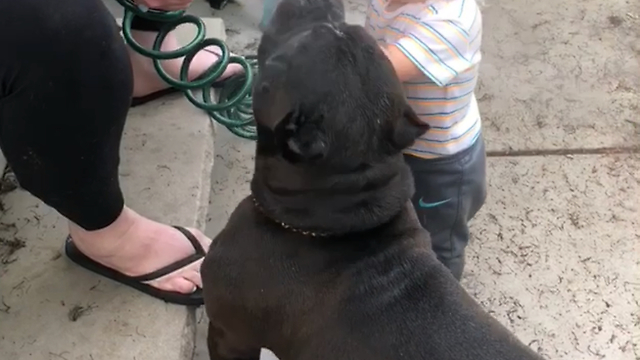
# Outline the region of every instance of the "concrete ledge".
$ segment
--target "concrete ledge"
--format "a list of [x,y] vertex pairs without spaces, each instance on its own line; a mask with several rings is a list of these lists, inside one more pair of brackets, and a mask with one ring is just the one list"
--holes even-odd
[[[66,221],[53,210],[23,191],[9,193],[2,199],[6,209],[0,221],[0,359],[23,360],[43,360],[56,359],[77,360],[152,359],[185,360],[192,358],[195,338],[195,311],[184,307],[169,305],[86,271],[74,265],[62,255],[61,248],[67,233]],[[120,176],[128,205],[142,214],[166,223],[204,228],[210,194],[210,178],[213,165],[213,128],[207,115],[190,104],[180,93],[131,110],[123,138]],[[206,19],[209,36],[224,36],[224,27],[219,19]],[[187,32],[180,35],[181,40],[191,35]]]

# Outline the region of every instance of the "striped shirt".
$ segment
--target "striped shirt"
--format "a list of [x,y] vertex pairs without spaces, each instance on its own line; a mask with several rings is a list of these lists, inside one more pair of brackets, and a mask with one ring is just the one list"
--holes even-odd
[[480,135],[481,123],[478,107],[474,92],[478,76],[478,68],[481,57],[480,50],[482,30],[482,21],[479,8],[475,0],[444,0],[405,4],[394,9],[388,8],[389,0],[371,0],[367,13],[365,27],[380,44],[395,45],[422,71],[423,75],[404,83],[404,89],[410,105],[423,121],[432,127],[408,149],[406,153],[423,158],[434,158],[457,153],[471,146]]

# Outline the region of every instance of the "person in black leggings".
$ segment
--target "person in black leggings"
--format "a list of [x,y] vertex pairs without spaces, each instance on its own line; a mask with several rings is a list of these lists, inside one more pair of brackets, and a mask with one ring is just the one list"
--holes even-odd
[[[124,124],[132,99],[139,104],[164,94],[168,85],[160,80],[148,59],[134,53],[125,46],[114,19],[101,0],[4,0],[0,2],[0,147],[23,188],[69,219],[70,236],[66,244],[67,256],[82,266],[169,302],[190,305],[201,304],[199,264],[211,241],[198,230],[172,227],[152,221],[126,207],[118,177],[119,153]],[[144,46],[150,47],[159,24],[137,19],[133,36]],[[213,53],[202,51],[196,58],[190,70],[190,77],[195,78],[218,59]],[[189,0],[139,0],[142,5],[165,10],[173,10],[188,6]],[[163,67],[176,78],[182,59],[165,61]],[[169,36],[163,45],[166,50],[178,48],[175,37]],[[229,67],[224,76],[229,76],[240,70]]]

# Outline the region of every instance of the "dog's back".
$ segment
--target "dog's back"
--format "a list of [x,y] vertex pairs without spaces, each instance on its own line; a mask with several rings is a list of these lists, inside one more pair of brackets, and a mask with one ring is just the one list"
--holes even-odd
[[[388,223],[375,229],[342,237],[312,238],[283,228],[260,213],[250,199],[245,199],[232,215],[227,226],[219,235],[203,267],[206,300],[216,299],[206,305],[212,324],[210,334],[225,334],[225,340],[218,340],[217,348],[230,356],[249,355],[259,347],[268,347],[282,360],[355,360],[427,359],[448,360],[526,360],[539,358],[478,306],[466,293],[445,267],[438,262],[430,248],[428,234],[419,226],[409,206]],[[234,352],[240,349],[250,349],[245,352]]]

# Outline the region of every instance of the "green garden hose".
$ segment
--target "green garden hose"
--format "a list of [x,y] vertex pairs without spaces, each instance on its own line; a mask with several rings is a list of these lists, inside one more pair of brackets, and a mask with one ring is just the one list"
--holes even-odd
[[[183,11],[176,11],[168,12],[142,8],[130,0],[117,0],[125,11],[122,26],[123,37],[128,45],[135,51],[142,55],[152,59],[155,68],[161,78],[170,85],[183,92],[189,101],[195,106],[207,112],[209,117],[227,128],[237,136],[247,139],[256,140],[256,133],[251,102],[251,90],[254,74],[257,70],[257,63],[254,57],[248,57],[230,56],[227,46],[223,41],[213,38],[205,38],[205,24],[200,18],[187,14]],[[151,49],[145,49],[134,40],[131,34],[131,22],[137,16],[165,24],[159,32]],[[192,60],[199,51],[210,46],[219,47],[221,51],[220,60],[208,69],[196,80],[188,81],[188,71]],[[196,36],[190,43],[179,49],[172,51],[160,51],[162,42],[171,31],[183,24],[191,24],[196,26]],[[231,62],[241,65],[244,69],[244,75],[231,78],[225,80],[221,89],[216,103],[212,101],[212,85],[224,72],[226,68]],[[173,78],[162,69],[160,61],[177,58],[185,56],[184,61],[180,70],[179,80]],[[202,90],[202,100],[197,99],[192,92],[197,89]]]

